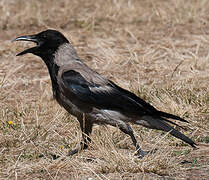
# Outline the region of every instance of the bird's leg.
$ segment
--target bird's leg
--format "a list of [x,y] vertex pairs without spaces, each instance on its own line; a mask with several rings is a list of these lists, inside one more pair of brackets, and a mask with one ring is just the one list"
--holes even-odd
[[92,128],[93,124],[85,118],[85,114],[82,114],[84,115],[80,118],[78,118],[80,125],[82,133],[82,141],[80,143],[80,148],[79,146],[75,149],[71,151],[68,155],[71,156],[79,152],[79,150],[83,149],[83,150],[88,148],[88,143],[92,142],[91,141],[91,137],[90,139],[89,135],[92,131]]
[[131,128],[127,123],[125,127],[123,123],[123,125],[119,127],[121,131],[125,133],[126,134],[127,134],[131,137],[133,144],[136,148],[138,157],[141,158],[142,158],[148,153],[144,151],[140,148],[139,144],[138,144],[133,132],[132,128]]

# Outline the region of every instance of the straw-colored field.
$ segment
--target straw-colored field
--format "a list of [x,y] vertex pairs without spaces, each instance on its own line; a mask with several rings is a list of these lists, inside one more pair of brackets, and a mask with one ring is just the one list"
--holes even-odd
[[[44,0],[32,0],[28,1],[18,0],[0,0],[0,7],[0,158],[0,179],[128,179],[209,179],[209,62],[209,0],[175,0],[171,1],[159,0],[92,0],[88,1],[82,0]],[[83,151],[72,157],[65,156],[81,140],[81,134],[78,123],[75,118],[71,116],[53,100],[50,81],[47,69],[41,59],[30,54],[20,57],[15,56],[18,52],[34,44],[30,43],[11,43],[12,39],[18,36],[36,33],[49,28],[58,29],[72,42],[81,58],[91,67],[121,86],[135,93],[150,103],[158,109],[181,116],[190,122],[189,124],[179,123],[187,130],[181,130],[199,145],[195,150],[181,141],[161,131],[150,130],[136,125],[132,125],[136,138],[144,150],[157,149],[157,153],[151,154],[140,160],[134,154],[135,149],[129,137],[116,128],[105,126],[95,126],[91,136],[93,140],[88,150]],[[56,154],[63,157],[59,159],[52,160],[50,154]]]

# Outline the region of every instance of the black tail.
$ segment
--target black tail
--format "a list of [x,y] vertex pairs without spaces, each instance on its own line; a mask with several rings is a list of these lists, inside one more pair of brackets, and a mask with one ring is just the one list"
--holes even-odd
[[[148,127],[152,129],[162,130],[166,132],[168,132],[175,137],[182,140],[183,141],[187,143],[193,147],[197,147],[194,145],[196,145],[191,139],[183,134],[177,130],[175,129],[167,123],[165,123],[167,122],[165,121],[170,122],[169,120],[159,117],[157,118],[149,116],[143,117],[143,119],[149,124],[148,126],[146,125],[145,127]],[[174,122],[173,124],[175,124]]]
[[183,141],[189,144],[193,147],[197,147],[194,145],[196,145],[192,140],[177,130],[172,127],[164,121],[164,119],[161,120],[160,118],[156,124],[158,124],[158,127],[156,127],[157,129],[162,130],[166,132],[168,132],[175,137],[182,140]]

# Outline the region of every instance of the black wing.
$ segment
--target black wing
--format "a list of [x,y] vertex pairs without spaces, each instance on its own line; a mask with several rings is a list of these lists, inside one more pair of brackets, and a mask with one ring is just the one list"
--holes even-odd
[[148,115],[160,117],[164,117],[171,118],[182,121],[187,122],[183,119],[177,116],[167,113],[156,110],[153,106],[143,100],[134,94],[118,86],[111,81],[107,81],[107,83],[100,84],[96,84],[89,82],[78,72],[74,70],[70,70],[62,73],[62,79],[64,82],[65,86],[70,94],[70,96],[77,99],[76,102],[80,102],[84,103],[88,106],[96,107],[100,108],[105,109],[119,110],[120,112],[135,115]]
[[[150,114],[153,109],[155,108],[148,104],[140,98],[141,103],[137,102],[136,101],[133,97],[138,98],[139,100],[139,98],[132,93],[121,88],[110,81],[107,81],[107,83],[100,84],[96,84],[89,82],[78,72],[74,70],[70,70],[68,71],[63,73],[62,75],[62,79],[65,85],[65,87],[69,92],[71,97],[75,98],[83,103],[86,103],[86,105],[99,108],[106,109],[118,110],[124,113],[126,113],[136,115],[141,115]],[[146,107],[150,107],[150,109],[148,108]]]

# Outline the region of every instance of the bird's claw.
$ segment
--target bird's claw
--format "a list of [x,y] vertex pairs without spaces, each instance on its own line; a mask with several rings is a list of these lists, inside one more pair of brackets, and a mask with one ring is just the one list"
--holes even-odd
[[138,158],[141,159],[146,155],[149,154],[147,152],[142,150],[143,149],[138,149],[137,152]]
[[156,149],[155,149],[148,151],[143,151],[143,150],[139,148],[137,151],[138,158],[141,159],[148,154],[153,153],[154,153],[158,150]]
[[73,150],[68,153],[68,156],[71,156],[79,152],[79,149],[77,148]]

